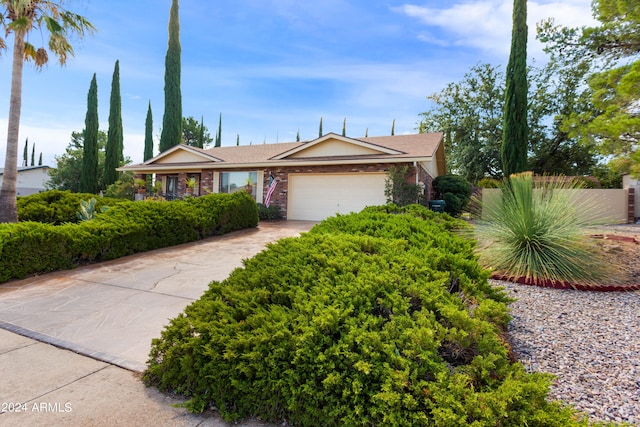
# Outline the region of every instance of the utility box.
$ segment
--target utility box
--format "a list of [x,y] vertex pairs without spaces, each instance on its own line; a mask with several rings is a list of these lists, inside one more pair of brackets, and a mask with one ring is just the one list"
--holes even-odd
[[444,210],[446,203],[444,200],[431,200],[427,203],[429,204],[429,209],[435,212],[439,212],[442,213],[446,212]]

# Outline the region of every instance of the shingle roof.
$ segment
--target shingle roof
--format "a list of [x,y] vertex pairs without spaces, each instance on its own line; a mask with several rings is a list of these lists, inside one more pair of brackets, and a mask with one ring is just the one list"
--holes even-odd
[[[425,159],[435,157],[442,140],[442,133],[430,133],[426,134],[419,134],[373,137],[345,138],[335,134],[337,138],[354,140],[375,146],[383,147],[400,152],[396,154],[389,154],[381,152],[378,154],[358,155],[293,158],[274,159],[279,156],[290,151],[295,151],[307,144],[312,145],[319,140],[312,141],[236,146],[218,147],[203,149],[188,147],[189,151],[203,153],[202,162],[194,162],[189,164],[204,167],[226,167],[263,164],[278,164],[314,162],[330,163],[332,161],[339,161],[344,162],[349,160],[360,161],[366,160],[377,161],[388,161],[394,159]],[[163,154],[142,164],[127,166],[121,169],[129,170],[146,169],[152,166],[159,166],[163,168],[185,166],[185,163],[166,163],[158,164],[154,161]],[[331,138],[332,134],[328,134],[322,138]]]

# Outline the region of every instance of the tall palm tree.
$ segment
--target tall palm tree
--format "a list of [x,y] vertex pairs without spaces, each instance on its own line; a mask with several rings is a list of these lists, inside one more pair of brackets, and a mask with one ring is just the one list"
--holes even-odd
[[[36,67],[40,68],[48,62],[49,51],[56,56],[61,65],[65,64],[68,57],[74,55],[73,48],[67,39],[69,35],[76,34],[80,37],[95,31],[93,25],[83,17],[65,9],[62,4],[64,0],[51,1],[43,0],[0,0],[0,31],[0,51],[7,48],[6,41],[2,37],[13,33],[14,37],[11,89],[4,177],[0,191],[0,222],[17,222],[16,195],[18,141],[21,107],[23,66],[25,61],[33,61]],[[48,38],[48,46],[37,48],[24,39],[27,34],[36,29],[43,37],[33,37],[37,40]]]

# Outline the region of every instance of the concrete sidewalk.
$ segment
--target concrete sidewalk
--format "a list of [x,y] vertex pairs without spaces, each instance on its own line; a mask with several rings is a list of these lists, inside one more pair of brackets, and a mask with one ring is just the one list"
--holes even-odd
[[[196,416],[168,405],[178,402],[144,386],[136,373],[144,370],[152,339],[158,337],[164,326],[204,292],[211,280],[223,280],[246,259],[261,251],[268,243],[309,230],[316,223],[296,221],[261,223],[257,229],[245,230],[193,243],[149,252],[67,271],[62,271],[0,285],[0,367],[3,373],[0,391],[0,425],[190,425],[227,425],[213,414]],[[257,426],[262,424],[250,422],[245,426]]]

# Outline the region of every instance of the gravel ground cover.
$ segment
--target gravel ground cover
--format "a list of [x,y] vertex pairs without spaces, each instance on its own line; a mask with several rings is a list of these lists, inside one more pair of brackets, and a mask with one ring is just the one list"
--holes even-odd
[[546,372],[556,375],[556,380],[551,388],[550,398],[564,401],[589,414],[591,420],[625,422],[640,426],[640,291],[630,292],[599,292],[551,289],[499,281],[491,281],[497,286],[502,286],[516,301],[510,305],[512,320],[509,326],[509,335],[514,352],[520,361],[531,371]]

